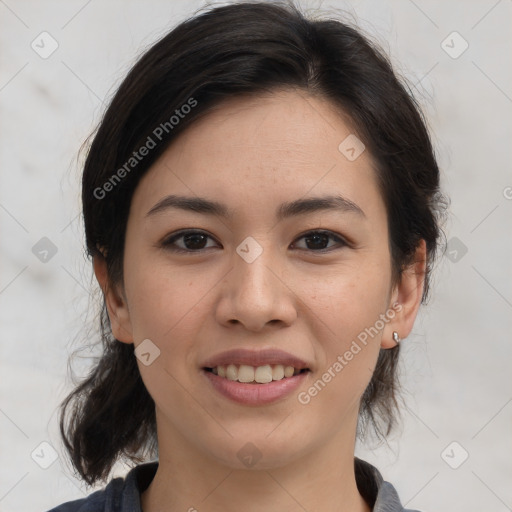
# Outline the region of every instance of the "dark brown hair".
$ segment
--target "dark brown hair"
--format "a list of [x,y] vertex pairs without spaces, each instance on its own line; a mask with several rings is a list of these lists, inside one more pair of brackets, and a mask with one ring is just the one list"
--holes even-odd
[[[82,196],[87,255],[106,259],[110,283],[122,283],[125,231],[132,196],[140,179],[163,152],[181,132],[225,99],[289,88],[300,90],[330,100],[334,107],[348,116],[376,163],[377,179],[387,208],[393,276],[396,281],[422,239],[426,241],[428,256],[423,302],[427,298],[430,272],[442,233],[439,220],[444,198],[439,191],[439,172],[425,121],[418,105],[381,50],[355,28],[335,19],[309,19],[291,3],[247,2],[212,8],[181,23],[146,51],[133,67],[115,94],[98,127],[88,151],[83,171]],[[61,404],[60,431],[74,466],[88,484],[107,479],[113,465],[120,456],[138,462],[157,453],[155,405],[140,376],[132,345],[119,342],[113,337],[104,300],[100,317],[102,354],[88,375]],[[395,421],[397,383],[396,372],[399,348],[380,351],[376,369],[360,404],[360,426],[372,425],[382,436],[388,435]],[[133,153],[148,145],[149,137],[153,142],[151,150],[135,162]]]

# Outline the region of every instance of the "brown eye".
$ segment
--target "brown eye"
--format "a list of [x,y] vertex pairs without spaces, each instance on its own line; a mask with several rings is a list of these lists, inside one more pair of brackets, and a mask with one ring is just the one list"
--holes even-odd
[[[213,246],[206,246],[208,239],[214,240],[211,236],[201,231],[183,231],[173,235],[162,242],[161,246],[168,250],[175,252],[190,253],[200,252]],[[298,240],[305,240],[306,248],[299,247],[300,250],[306,250],[316,252],[329,252],[338,245],[342,247],[348,245],[346,241],[340,237],[329,231],[311,231],[301,236]],[[329,245],[329,241],[335,241],[334,247]]]
[[344,246],[348,245],[343,239],[333,233],[329,231],[311,231],[300,237],[298,240],[304,239],[307,246],[305,250],[311,250],[315,252],[326,252],[330,251],[332,247],[325,246],[329,243],[329,240],[333,240],[338,243],[338,245]]
[[[162,242],[162,246],[172,251],[181,252],[198,252],[208,248],[205,245],[208,239],[212,239],[210,236],[203,232],[199,231],[183,231],[168,238]],[[176,242],[182,240],[180,247]]]

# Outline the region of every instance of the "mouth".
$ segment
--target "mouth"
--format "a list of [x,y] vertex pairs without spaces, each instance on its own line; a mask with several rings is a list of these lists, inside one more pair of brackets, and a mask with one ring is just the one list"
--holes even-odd
[[307,362],[292,354],[276,348],[253,350],[242,348],[237,348],[212,356],[200,364],[201,371],[209,385],[209,389],[231,401],[248,406],[261,406],[288,399],[297,388],[305,384],[313,370],[312,363]]
[[244,364],[229,364],[227,365],[220,365],[213,367],[204,367],[203,370],[226,380],[249,384],[267,384],[274,381],[279,381],[293,377],[303,373],[310,372],[309,368],[297,368],[291,365],[275,364],[272,365],[268,364],[256,367]]

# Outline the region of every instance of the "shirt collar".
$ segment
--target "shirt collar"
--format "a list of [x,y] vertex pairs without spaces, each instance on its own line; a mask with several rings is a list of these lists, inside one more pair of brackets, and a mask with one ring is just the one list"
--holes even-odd
[[[354,461],[356,483],[360,493],[370,506],[373,512],[414,512],[403,508],[396,490],[392,484],[383,480],[381,473],[372,465],[356,457]],[[121,504],[116,503],[106,504],[106,510],[124,510],[132,512],[141,512],[140,499],[141,494],[146,490],[153,479],[158,467],[158,460],[141,464],[131,469],[122,482],[123,488]]]

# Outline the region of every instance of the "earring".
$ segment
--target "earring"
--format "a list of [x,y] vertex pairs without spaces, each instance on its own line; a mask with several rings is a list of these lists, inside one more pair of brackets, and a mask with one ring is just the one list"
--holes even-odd
[[397,332],[395,330],[393,333],[393,339],[396,343],[397,345],[399,344],[401,340]]

